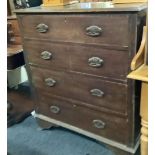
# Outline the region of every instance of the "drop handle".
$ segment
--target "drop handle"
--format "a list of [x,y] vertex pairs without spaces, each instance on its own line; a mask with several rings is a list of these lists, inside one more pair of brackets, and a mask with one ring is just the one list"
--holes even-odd
[[54,79],[50,78],[46,78],[45,80],[45,84],[50,87],[51,87],[55,86],[56,82]]
[[45,51],[41,52],[41,58],[45,60],[50,60],[52,57],[52,53],[48,51]]
[[94,89],[90,90],[90,92],[92,96],[103,97],[104,96],[104,92],[99,89]]
[[36,27],[36,31],[40,33],[46,33],[48,30],[48,26],[46,24],[42,23],[38,24]]
[[103,66],[104,60],[98,57],[92,57],[88,59],[88,62],[89,66],[96,68],[100,68],[99,67]]
[[101,35],[103,30],[101,30],[103,29],[98,26],[94,25],[90,26],[86,28],[86,33],[87,35],[92,37],[96,37]]
[[93,120],[93,123],[94,127],[98,128],[99,129],[104,129],[106,124],[104,124],[106,123],[100,120]]

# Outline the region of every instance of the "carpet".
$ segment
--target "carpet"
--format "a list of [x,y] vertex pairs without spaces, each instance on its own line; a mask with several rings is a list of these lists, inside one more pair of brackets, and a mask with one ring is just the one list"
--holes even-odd
[[32,116],[30,116],[22,122],[13,126],[9,127],[7,130],[7,144],[9,155],[115,155],[103,145],[100,143],[92,139],[82,135],[60,127],[58,128],[54,128],[46,130],[40,130],[35,120]]

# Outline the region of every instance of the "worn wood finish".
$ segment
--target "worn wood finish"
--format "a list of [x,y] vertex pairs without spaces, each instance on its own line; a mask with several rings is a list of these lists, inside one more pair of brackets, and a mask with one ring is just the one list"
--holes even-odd
[[[106,14],[103,16],[100,14],[93,15],[88,14],[86,15],[51,15],[53,16],[47,15],[34,15],[36,16],[26,15],[27,16],[22,15],[18,16],[19,19],[21,24],[24,37],[25,38],[38,38],[54,40],[58,41],[73,42],[87,43],[104,44],[116,45],[123,46],[127,46],[128,44],[128,23],[129,15],[115,14],[112,17],[110,14]],[[101,35],[94,37],[87,35],[86,29],[90,26],[95,26],[93,25],[98,26],[102,29],[102,31]],[[48,29],[46,33],[41,33],[36,30],[37,25],[41,23],[47,25]]]
[[[25,49],[27,53],[26,53],[30,63],[41,66],[48,69],[54,69],[54,70],[58,68],[65,70],[79,72],[90,74],[92,74],[95,76],[101,76],[105,78],[116,78],[121,80],[122,81],[126,81],[126,76],[128,72],[128,63],[127,65],[128,57],[128,52],[126,51],[112,50],[108,50],[101,48],[103,47],[93,46],[94,47],[88,46],[77,45],[75,44],[69,45],[58,43],[48,42],[43,41],[41,45],[39,41],[33,40],[33,41],[29,39],[24,41],[24,49]],[[88,60],[93,57],[97,57],[103,60],[103,62],[100,67],[96,67],[90,66]],[[50,59],[46,60],[41,57],[41,53],[44,51],[49,51],[52,55]],[[115,59],[112,58],[115,57]],[[119,62],[121,61],[122,63]]]
[[58,125],[72,130],[84,135],[88,136],[88,137],[96,139],[99,142],[105,143],[103,144],[109,147],[109,148],[113,150],[113,152],[117,155],[140,155],[136,153],[140,152],[138,151],[139,145],[139,141],[137,141],[135,146],[133,147],[135,148],[128,147],[125,145],[114,141],[98,135],[93,133],[86,130],[81,129],[71,125],[58,120],[56,120],[52,118],[48,117],[44,115],[35,113],[36,114],[33,114],[35,118],[37,118],[41,119],[41,120],[46,122],[47,120],[49,123],[53,123]]
[[[130,63],[139,45],[139,41],[141,37],[140,32],[144,23],[146,4],[136,5],[118,5],[111,8],[108,6],[99,6],[95,3],[96,7],[90,3],[91,8],[87,9],[81,8],[82,4],[67,6],[65,8],[42,8],[38,7],[34,9],[18,10],[17,14],[21,28],[27,64],[29,63],[30,71],[29,73],[32,78],[31,82],[35,86],[36,108],[36,117],[42,120],[50,122],[72,130],[88,136],[103,142],[116,148],[115,154],[127,155],[131,154],[135,155],[139,142],[140,125],[139,108],[139,86],[137,89],[137,83],[125,78],[130,70]],[[92,121],[96,127],[93,127]],[[52,54],[53,59],[50,58]]]
[[[43,67],[49,69],[55,69],[59,68],[63,70],[65,70],[69,69],[69,56],[68,46],[63,45],[58,43],[59,44],[48,42],[43,41],[41,45],[39,41],[26,40],[25,42],[24,40],[24,48],[26,52],[27,57],[29,61],[29,63],[35,64]],[[43,59],[41,55],[42,51],[43,52],[46,51],[47,51],[51,53],[51,58],[47,60]]]
[[[113,50],[108,50],[101,47],[96,46],[92,47],[88,45],[89,46],[78,46],[74,45],[69,47],[69,51],[73,51],[74,52],[70,52],[70,56],[71,60],[70,61],[71,71],[80,72],[81,72],[98,76],[101,76],[107,79],[115,79],[113,78],[120,80],[121,82],[124,81],[126,82],[126,78],[125,78],[128,72],[128,63],[127,65],[128,57],[128,53],[127,51]],[[89,64],[88,60],[92,58],[95,57],[99,58],[104,62],[98,67],[94,67]]]
[[[115,116],[109,115],[102,113],[96,111],[90,110],[87,108],[81,107],[80,105],[69,103],[64,100],[60,100],[59,98],[46,96],[40,96],[39,109],[38,107],[37,113],[39,113],[47,116],[52,118],[66,123],[91,132],[95,133],[104,137],[108,138],[112,140],[119,141],[119,142],[127,145],[128,143],[128,139],[129,133],[127,133],[128,124],[126,119],[117,117]],[[93,120],[100,120],[104,122],[106,126],[100,129],[95,127],[94,123],[93,125]],[[51,110],[51,106],[56,106],[60,108],[60,111],[57,113],[53,113]],[[114,130],[118,132],[113,132]]]
[[[42,96],[44,94],[54,94],[60,96],[77,100],[101,107],[101,108],[105,108],[115,112],[123,114],[127,114],[127,92],[126,94],[127,89],[126,85],[119,84],[106,81],[83,75],[77,74],[71,74],[63,72],[49,71],[44,69],[44,72],[42,72],[42,69],[34,68],[36,67],[31,67],[33,78],[33,82],[37,88],[38,89],[38,93]],[[102,97],[94,96],[89,92],[93,89],[98,89],[102,91],[104,93]],[[56,81],[55,85],[51,87],[46,84],[45,79],[48,79],[46,78],[51,78]]]

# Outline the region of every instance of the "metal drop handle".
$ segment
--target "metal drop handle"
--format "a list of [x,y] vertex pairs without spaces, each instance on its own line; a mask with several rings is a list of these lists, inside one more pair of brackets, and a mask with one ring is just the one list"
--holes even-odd
[[92,57],[88,59],[88,62],[89,66],[93,67],[98,68],[102,66],[104,62],[104,60],[98,57]]
[[92,96],[103,97],[104,93],[104,92],[99,89],[94,89],[90,90],[90,92]]
[[87,35],[92,37],[96,37],[101,35],[103,30],[101,30],[103,29],[98,26],[92,25],[94,26],[90,26],[86,28],[86,33]]
[[52,57],[52,53],[48,51],[45,51],[41,52],[41,58],[45,60],[50,60]]
[[48,30],[48,26],[46,25],[47,24],[41,23],[37,25],[36,28],[37,32],[42,33],[46,33]]
[[54,79],[50,78],[46,78],[45,80],[45,84],[50,87],[53,87],[56,83],[56,81]]
[[60,108],[57,106],[51,106],[50,109],[51,112],[55,114],[58,114],[60,112]]
[[102,121],[100,120],[93,120],[93,124],[96,128],[100,129],[104,129],[106,124]]

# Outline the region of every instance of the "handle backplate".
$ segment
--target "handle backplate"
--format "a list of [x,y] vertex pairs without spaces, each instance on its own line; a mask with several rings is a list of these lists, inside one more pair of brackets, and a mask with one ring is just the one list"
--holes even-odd
[[88,36],[95,37],[100,36],[102,33],[102,28],[101,28],[98,26],[92,25],[94,26],[90,26],[86,28],[86,33]]
[[48,26],[46,24],[42,23],[41,23],[37,25],[36,28],[37,32],[42,33],[44,33],[48,31]]
[[57,106],[51,106],[50,109],[51,112],[55,114],[58,114],[60,112],[60,108]]
[[50,60],[52,57],[52,53],[48,51],[45,51],[41,52],[41,58],[45,60]]
[[104,62],[104,60],[98,57],[92,57],[88,59],[88,62],[89,66],[93,67],[98,68],[102,66]]
[[102,121],[100,120],[93,120],[93,124],[96,128],[100,129],[104,129],[106,124]]
[[45,84],[50,87],[51,87],[55,86],[56,82],[54,79],[50,78],[46,78],[45,80]]
[[103,97],[104,93],[104,92],[99,89],[94,89],[90,90],[91,95],[99,97]]

